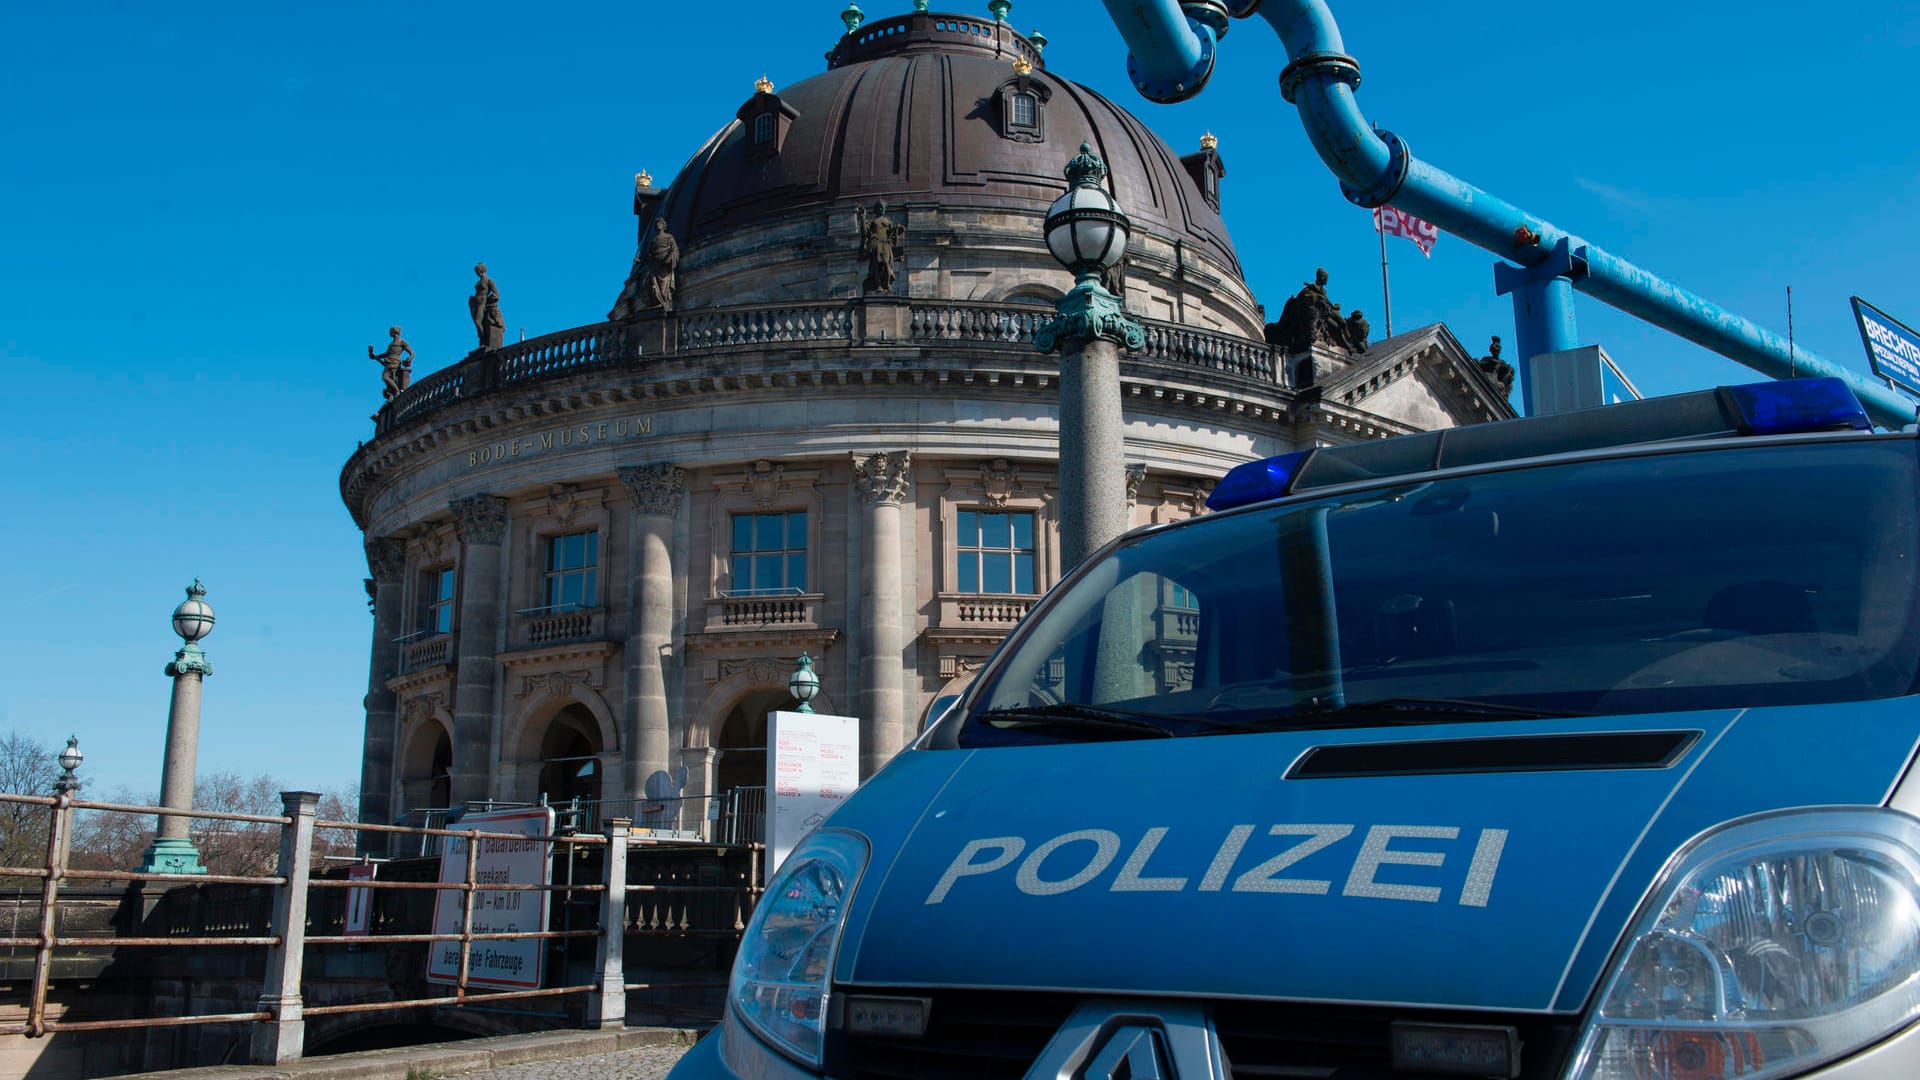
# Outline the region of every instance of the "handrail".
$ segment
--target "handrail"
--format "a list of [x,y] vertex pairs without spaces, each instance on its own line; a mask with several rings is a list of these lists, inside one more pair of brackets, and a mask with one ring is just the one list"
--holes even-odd
[[[1346,53],[1336,23],[1323,0],[1228,0],[1227,7],[1235,18],[1256,14],[1266,19],[1287,48],[1289,63],[1281,75],[1282,95],[1297,108],[1309,138],[1352,202],[1369,208],[1393,204],[1522,267],[1496,271],[1501,292],[1515,292],[1517,348],[1522,359],[1574,345],[1570,287],[1772,377],[1838,377],[1846,382],[1877,422],[1895,428],[1915,421],[1914,402],[1853,370],[1789,344],[1786,339],[1412,156],[1405,143],[1386,130],[1375,133],[1353,99],[1360,78],[1358,63]],[[1169,78],[1211,33],[1189,22],[1179,0],[1105,0],[1134,56],[1129,59],[1157,78]]]

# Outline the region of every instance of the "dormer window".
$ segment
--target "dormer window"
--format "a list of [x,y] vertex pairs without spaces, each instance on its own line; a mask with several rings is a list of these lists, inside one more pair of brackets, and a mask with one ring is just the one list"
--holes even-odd
[[995,100],[995,117],[1001,136],[1010,140],[1025,142],[1043,142],[1045,138],[1045,109],[1052,92],[1045,84],[1033,78],[1030,73],[1016,75],[997,88]]
[[751,159],[767,159],[778,155],[792,125],[800,113],[773,92],[769,82],[766,89],[759,89],[735,114],[745,130],[747,156]]

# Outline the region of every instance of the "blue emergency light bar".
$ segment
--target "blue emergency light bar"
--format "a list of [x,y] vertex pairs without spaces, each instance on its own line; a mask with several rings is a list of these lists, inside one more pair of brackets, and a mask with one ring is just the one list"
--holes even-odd
[[1563,414],[1525,418],[1285,454],[1237,466],[1220,481],[1206,502],[1217,511],[1346,483],[1622,445],[1735,435],[1770,435],[1835,430],[1871,430],[1872,424],[1860,402],[1841,379],[1824,378],[1771,381],[1607,405]]

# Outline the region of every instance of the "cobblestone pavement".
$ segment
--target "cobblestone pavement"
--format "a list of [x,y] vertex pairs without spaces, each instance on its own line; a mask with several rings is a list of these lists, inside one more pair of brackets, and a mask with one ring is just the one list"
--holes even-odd
[[649,1046],[603,1054],[561,1059],[458,1074],[461,1080],[661,1080],[687,1050],[686,1046]]

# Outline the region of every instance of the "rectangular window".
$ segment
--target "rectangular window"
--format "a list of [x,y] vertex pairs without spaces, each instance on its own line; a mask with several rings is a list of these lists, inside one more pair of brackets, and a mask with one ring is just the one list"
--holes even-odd
[[1036,103],[1033,95],[1017,94],[1010,99],[1011,109],[1010,121],[1012,125],[1022,127],[1035,127]]
[[432,569],[426,573],[426,601],[423,631],[430,635],[448,634],[452,631],[455,572],[451,566]]
[[547,537],[544,607],[550,610],[578,610],[594,606],[597,595],[597,530]]
[[764,113],[754,118],[753,131],[753,141],[757,146],[774,142],[776,117],[770,113]]
[[804,510],[784,513],[736,514],[732,518],[733,537],[730,568],[732,595],[793,595],[807,592],[807,514]]
[[1032,594],[1036,592],[1034,581],[1034,515],[1030,512],[996,512],[965,510],[959,512],[956,542],[958,592],[990,594]]

